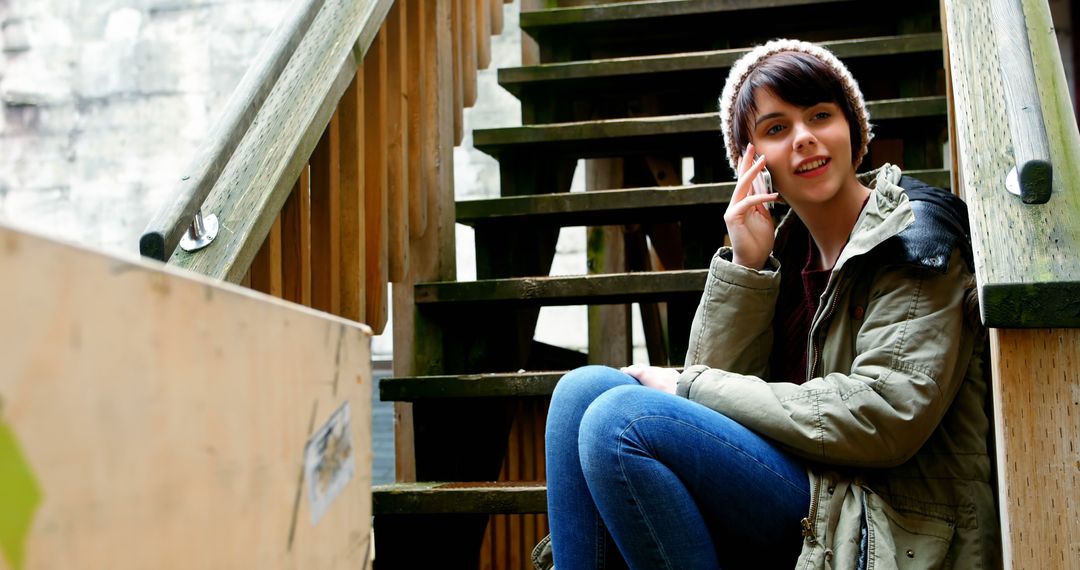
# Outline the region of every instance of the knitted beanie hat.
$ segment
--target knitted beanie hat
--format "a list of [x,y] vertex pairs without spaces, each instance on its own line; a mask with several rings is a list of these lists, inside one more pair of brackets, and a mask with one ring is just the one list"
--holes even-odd
[[738,60],[731,68],[720,98],[720,110],[721,126],[730,165],[733,171],[737,171],[736,166],[744,149],[738,148],[734,136],[733,125],[736,99],[743,85],[752,72],[762,63],[774,55],[783,52],[800,52],[817,58],[833,70],[841,80],[843,89],[857,118],[861,141],[852,141],[852,146],[859,148],[854,154],[854,166],[858,167],[867,152],[869,143],[873,136],[864,99],[857,83],[845,65],[829,51],[817,45],[799,40],[777,39],[756,47]]

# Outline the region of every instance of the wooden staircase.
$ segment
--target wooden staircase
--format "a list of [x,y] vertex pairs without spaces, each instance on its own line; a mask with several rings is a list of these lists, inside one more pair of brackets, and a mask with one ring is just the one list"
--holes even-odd
[[[588,363],[629,364],[629,303],[640,303],[650,363],[680,367],[709,259],[725,239],[722,216],[734,184],[723,151],[715,103],[730,65],[750,47],[778,35],[822,42],[848,64],[865,93],[876,135],[863,169],[891,162],[931,184],[949,187],[947,102],[938,0],[878,3],[865,0],[660,0],[530,9],[527,0],[520,19],[525,38],[525,67],[499,70],[499,82],[521,100],[524,126],[475,131],[474,146],[500,161],[501,198],[457,203],[457,221],[475,228],[477,281],[423,283],[415,285],[416,368],[429,375],[383,380],[381,399],[412,403],[416,483],[400,483],[374,489],[377,566],[384,568],[528,568],[530,547],[546,533],[543,458],[543,425],[547,399],[564,370]],[[532,339],[541,306],[590,305],[590,349],[588,354],[540,343]],[[589,226],[589,275],[549,277],[560,228]],[[588,192],[568,192],[577,160],[586,158]],[[684,160],[693,161],[693,178],[684,183]]]

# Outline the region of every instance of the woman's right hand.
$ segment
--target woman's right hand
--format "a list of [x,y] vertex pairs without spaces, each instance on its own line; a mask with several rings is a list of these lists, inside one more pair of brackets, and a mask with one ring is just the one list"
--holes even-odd
[[765,168],[765,156],[753,161],[754,149],[752,142],[747,148],[738,165],[738,179],[731,199],[724,216],[728,234],[732,245],[734,263],[757,270],[762,270],[774,246],[775,224],[764,204],[778,200],[778,194],[763,194],[755,192],[753,182]]

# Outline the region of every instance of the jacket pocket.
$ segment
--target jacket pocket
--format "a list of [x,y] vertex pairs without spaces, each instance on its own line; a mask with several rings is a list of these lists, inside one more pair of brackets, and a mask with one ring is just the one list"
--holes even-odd
[[880,496],[866,489],[865,502],[865,512],[867,535],[865,558],[867,570],[899,569],[904,570],[929,570],[942,568],[946,560],[954,532],[954,526],[944,521],[900,514],[889,506]]

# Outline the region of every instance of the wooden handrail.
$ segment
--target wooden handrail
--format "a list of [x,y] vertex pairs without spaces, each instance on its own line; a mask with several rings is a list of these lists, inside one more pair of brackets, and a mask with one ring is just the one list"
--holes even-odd
[[1080,139],[1046,0],[1024,0],[1033,65],[1029,66],[1041,101],[1051,161],[1054,165],[1053,200],[1047,204],[1025,204],[1005,191],[1006,177],[1016,164],[1009,148],[1015,148],[1008,113],[1003,106],[1005,86],[1018,80],[1003,73],[995,40],[994,13],[983,0],[944,0],[956,137],[958,187],[968,202],[972,221],[972,235],[983,320],[990,327],[1080,327],[1080,310],[1075,303],[1080,296],[1080,261],[1075,254],[1080,243],[1075,224],[1080,217],[1080,164],[1074,158],[1080,154]]
[[1075,492],[1075,439],[1080,430],[1075,396],[1080,375],[1080,262],[1075,254],[1080,245],[1080,190],[1080,166],[1074,158],[1080,153],[1080,138],[1046,0],[1023,0],[1034,79],[1044,120],[1050,159],[1054,166],[1051,202],[1028,205],[1005,191],[1006,177],[1015,164],[1009,118],[1003,102],[1006,84],[1023,80],[1004,74],[994,36],[995,18],[986,0],[944,0],[942,19],[947,41],[952,115],[955,186],[967,200],[983,320],[990,328],[990,357],[986,364],[992,376],[998,503],[1000,507],[1003,568],[1075,567],[1075,537],[1080,531],[1080,520],[1071,515],[1080,509],[1080,499]]
[[159,209],[147,226],[140,240],[140,251],[143,256],[165,261],[177,247],[184,232],[200,208],[245,134],[317,14],[324,4],[324,0],[294,0],[280,23],[268,39],[232,94],[218,121],[183,173],[172,201]]
[[1028,40],[1028,33],[1022,4],[1022,0],[991,0],[991,13],[1003,79],[1005,111],[1008,116],[1015,163],[1016,188],[1014,193],[1019,193],[1024,203],[1045,204],[1050,198],[1052,186],[1052,169],[1049,146]]
[[[238,283],[243,278],[319,138],[392,5],[393,0],[355,0],[325,3],[321,0],[298,0],[234,95],[223,119],[201,148],[176,200],[157,214],[141,240],[141,251],[152,257],[171,256],[172,262],[212,277]],[[175,245],[201,203],[218,216],[223,230],[213,246],[194,255],[175,251]]]

